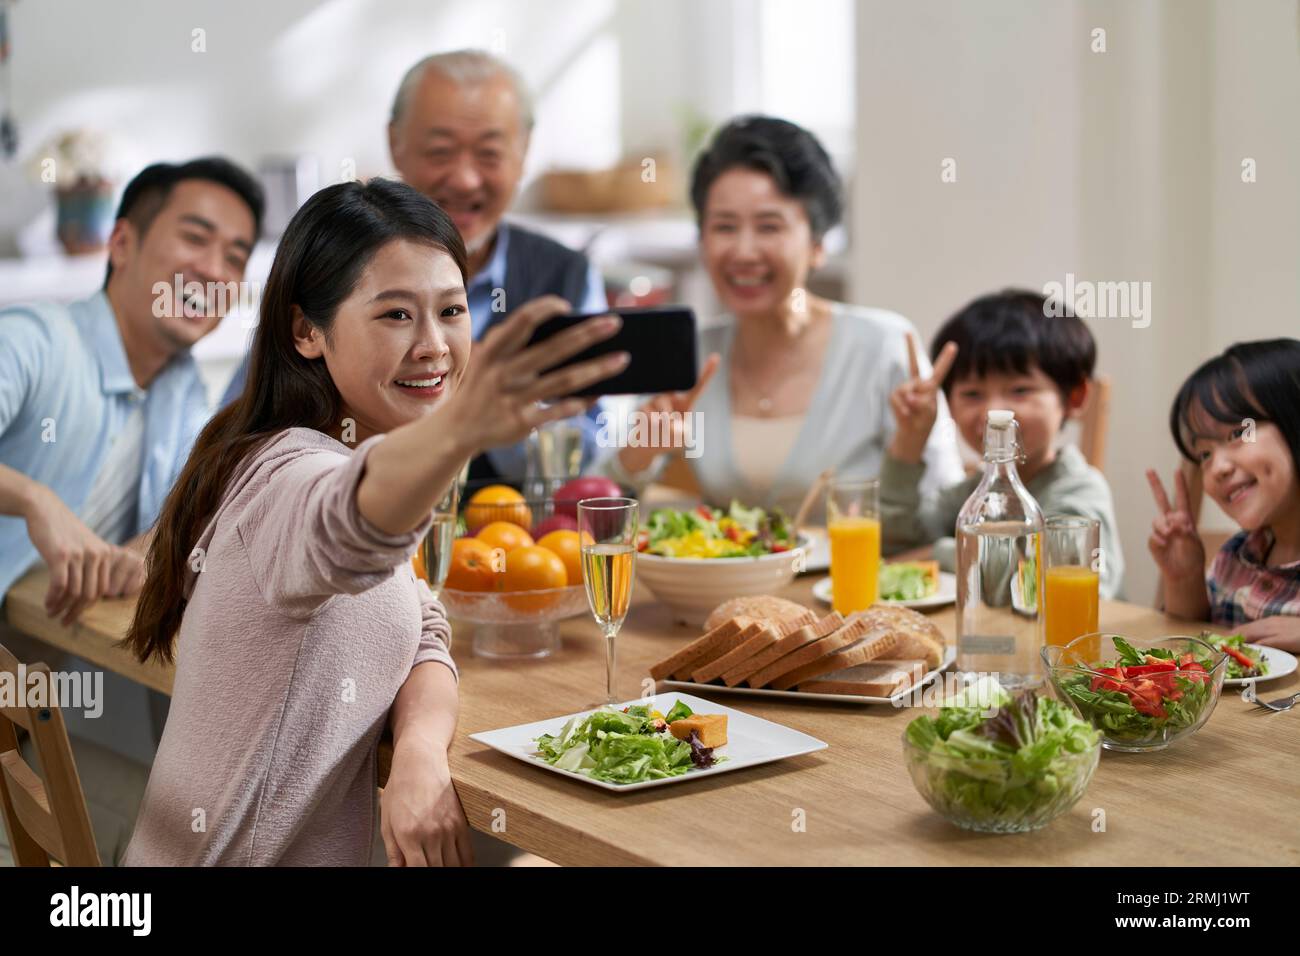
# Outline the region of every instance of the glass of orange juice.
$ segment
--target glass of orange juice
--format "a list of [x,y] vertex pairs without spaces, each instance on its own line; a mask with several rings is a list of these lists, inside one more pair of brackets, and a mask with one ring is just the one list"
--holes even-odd
[[[1045,590],[1046,644],[1063,646],[1081,636],[1099,632],[1099,520],[1075,516],[1053,516],[1045,522]],[[1086,643],[1078,649],[1090,659],[1084,663],[1094,663],[1101,652],[1099,642],[1096,647]]]
[[845,615],[865,609],[875,603],[878,597],[881,544],[881,528],[879,514],[879,482],[874,479],[843,478],[831,480],[827,493],[827,528],[831,551],[832,602],[835,611]]

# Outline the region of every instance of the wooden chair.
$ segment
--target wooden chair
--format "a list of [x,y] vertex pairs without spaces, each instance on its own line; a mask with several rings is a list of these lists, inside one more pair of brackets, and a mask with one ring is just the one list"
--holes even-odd
[[700,498],[702,494],[699,485],[691,468],[682,451],[679,449],[672,452],[668,463],[661,474],[657,483],[673,489],[683,491],[693,498]]
[[1092,391],[1079,419],[1080,429],[1078,446],[1088,463],[1099,470],[1104,471],[1104,466],[1109,420],[1109,411],[1111,399],[1111,381],[1107,375],[1094,378]]
[[[100,860],[87,807],[62,715],[56,701],[47,700],[48,707],[8,706],[0,700],[0,811],[9,839],[16,866],[50,866],[52,858],[66,866],[100,866]],[[31,736],[40,765],[45,774],[45,783],[22,758],[17,730],[20,726]],[[18,682],[18,660],[0,644],[0,672],[20,694],[26,690]],[[43,662],[25,668],[27,675],[42,674],[51,695],[50,670]]]

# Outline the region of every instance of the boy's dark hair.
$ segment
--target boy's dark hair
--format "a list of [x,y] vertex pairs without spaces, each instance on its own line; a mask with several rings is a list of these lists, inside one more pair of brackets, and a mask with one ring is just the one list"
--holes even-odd
[[[142,238],[178,183],[194,179],[210,181],[226,187],[238,194],[251,211],[254,221],[254,242],[259,238],[265,205],[264,193],[257,180],[240,167],[222,157],[204,157],[181,164],[158,163],[148,166],[127,184],[114,220],[126,218],[134,225]],[[105,277],[105,289],[113,272],[110,260]]]
[[818,241],[841,220],[843,210],[842,185],[827,153],[815,136],[796,124],[767,116],[742,116],[729,122],[717,132],[708,148],[700,154],[694,166],[690,196],[699,222],[703,218],[708,191],[719,176],[736,166],[769,174],[783,195],[799,200],[805,209],[813,236]]
[[942,384],[945,394],[950,396],[954,382],[971,375],[982,377],[990,373],[1027,374],[1036,366],[1054,382],[1066,401],[1073,390],[1087,382],[1093,375],[1096,362],[1096,344],[1086,324],[1075,315],[1048,315],[1047,299],[1038,292],[1011,289],[981,297],[971,302],[949,319],[937,332],[932,342],[931,357],[936,360],[946,342],[957,343],[958,352],[953,365]]
[[1201,365],[1183,384],[1171,407],[1170,426],[1178,451],[1188,460],[1197,462],[1192,446],[1197,433],[1193,418],[1194,408],[1199,406],[1209,417],[1221,423],[1240,426],[1245,419],[1272,422],[1281,431],[1290,451],[1294,467],[1300,471],[1300,341],[1286,338],[1233,344],[1223,353]]

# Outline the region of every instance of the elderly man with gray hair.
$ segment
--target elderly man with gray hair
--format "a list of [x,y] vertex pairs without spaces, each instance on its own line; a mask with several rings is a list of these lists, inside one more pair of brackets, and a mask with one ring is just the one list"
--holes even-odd
[[[467,291],[474,340],[526,302],[547,295],[563,298],[576,312],[602,312],[607,305],[602,278],[585,256],[543,236],[502,220],[520,184],[533,124],[533,104],[519,73],[497,57],[483,51],[463,50],[430,55],[413,65],[402,79],[393,102],[387,133],[392,161],[404,180],[441,206],[453,219],[467,246],[471,278]],[[526,454],[523,444],[489,451],[471,464],[470,479],[524,477]],[[584,466],[594,455],[599,407],[594,405],[586,417],[576,420],[584,430]],[[228,402],[242,389],[244,368],[239,370],[226,395]]]

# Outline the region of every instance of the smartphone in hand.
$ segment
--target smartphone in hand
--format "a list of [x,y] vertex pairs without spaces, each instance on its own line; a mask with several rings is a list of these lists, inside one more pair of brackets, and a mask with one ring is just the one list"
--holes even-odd
[[692,309],[684,306],[657,306],[645,308],[610,309],[599,313],[557,316],[543,323],[535,330],[529,342],[531,346],[596,315],[616,313],[624,320],[621,329],[611,338],[594,345],[553,368],[563,367],[615,352],[627,352],[631,358],[624,371],[572,394],[578,396],[645,394],[688,390],[695,385],[698,375],[696,320]]

